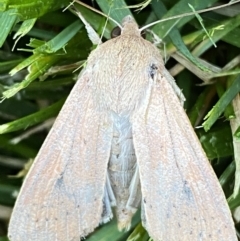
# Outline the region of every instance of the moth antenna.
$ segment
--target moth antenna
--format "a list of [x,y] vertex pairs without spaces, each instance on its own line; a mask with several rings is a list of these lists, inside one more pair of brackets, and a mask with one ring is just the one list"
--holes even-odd
[[85,7],[103,16],[107,18],[117,25],[121,30],[122,28],[122,27],[120,23],[119,23],[115,20],[109,16],[108,16],[100,11],[82,2],[78,0],[74,0],[74,2],[76,2]]
[[229,6],[230,6],[239,2],[240,2],[240,0],[235,0],[237,1],[226,3],[228,4],[225,4],[218,6],[205,9],[199,10],[194,12],[190,12],[178,15],[163,19],[159,20],[156,21],[146,25],[138,30],[142,31],[141,32],[146,29],[159,23],[171,20],[180,18],[193,15],[197,13],[202,13],[218,9],[223,8]]

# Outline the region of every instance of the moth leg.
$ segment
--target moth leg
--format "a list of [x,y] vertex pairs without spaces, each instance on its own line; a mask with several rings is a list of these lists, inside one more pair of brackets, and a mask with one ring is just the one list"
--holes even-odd
[[183,105],[185,100],[186,100],[183,94],[181,89],[180,89],[176,83],[174,78],[171,75],[165,68],[163,72],[163,77],[165,77],[165,78],[171,86],[172,87],[180,102],[183,107]]

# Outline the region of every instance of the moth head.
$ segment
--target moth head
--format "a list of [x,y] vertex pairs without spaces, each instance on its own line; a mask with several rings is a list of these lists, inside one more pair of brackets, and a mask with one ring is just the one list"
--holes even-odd
[[132,16],[130,15],[128,15],[124,17],[122,21],[122,25],[123,29],[126,25],[132,24],[135,24],[138,29],[138,26],[136,22]]
[[131,15],[127,15],[127,16],[123,18],[122,23],[122,28],[118,27],[118,26],[113,29],[111,35],[112,38],[116,37],[120,35],[132,35],[141,36],[141,34],[137,24],[133,17]]

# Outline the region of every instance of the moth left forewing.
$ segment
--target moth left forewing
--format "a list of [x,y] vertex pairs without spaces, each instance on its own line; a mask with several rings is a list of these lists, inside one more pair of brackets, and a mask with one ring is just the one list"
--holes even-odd
[[[25,240],[38,241],[54,240],[63,241],[76,241],[90,233],[98,226],[102,219],[108,222],[112,215],[107,203],[108,199],[104,194],[104,189],[106,181],[107,165],[110,153],[112,136],[112,122],[105,111],[100,111],[93,100],[93,88],[89,85],[90,77],[88,72],[86,71],[76,84],[64,105],[54,125],[36,157],[33,165],[26,178],[14,208],[9,227],[9,236],[11,241],[21,241]],[[103,201],[107,212],[103,212]]]
[[135,111],[132,121],[133,123],[133,141],[136,152],[137,162],[139,166],[144,214],[146,221],[145,225],[151,237],[156,241],[165,240],[171,241],[182,240],[186,241],[199,240],[215,240],[217,241],[236,240],[234,228],[230,212],[223,193],[216,177],[184,111],[172,87],[169,83],[167,79],[158,72],[155,81],[149,78],[150,92],[150,96],[147,107],[143,105],[140,109]]

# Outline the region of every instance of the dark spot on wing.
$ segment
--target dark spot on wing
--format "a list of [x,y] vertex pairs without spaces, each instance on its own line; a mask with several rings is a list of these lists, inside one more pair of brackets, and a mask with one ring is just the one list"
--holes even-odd
[[151,64],[150,66],[149,73],[151,78],[153,79],[156,74],[158,68],[155,64]]
[[62,187],[63,183],[63,174],[62,172],[59,176],[59,177],[56,182],[55,185],[56,187],[60,189]]
[[193,199],[193,196],[192,192],[189,186],[187,181],[184,181],[183,188],[183,193],[185,198],[190,201],[193,201],[194,197]]

